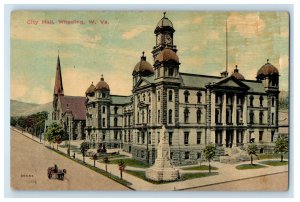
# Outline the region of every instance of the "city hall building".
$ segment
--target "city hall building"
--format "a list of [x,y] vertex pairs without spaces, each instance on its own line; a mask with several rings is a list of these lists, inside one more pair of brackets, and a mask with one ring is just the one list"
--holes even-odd
[[170,148],[172,162],[176,165],[192,164],[198,162],[202,155],[202,150],[209,142],[216,145],[218,155],[224,155],[228,149],[235,147],[243,149],[249,142],[255,142],[258,146],[259,152],[264,153],[271,152],[278,133],[278,106],[279,84],[279,72],[269,61],[261,67],[257,67],[257,80],[249,80],[242,75],[237,66],[231,75],[226,70],[219,76],[186,73],[180,72],[181,62],[177,55],[177,48],[174,42],[175,29],[171,21],[165,15],[157,24],[154,31],[156,43],[152,51],[153,63],[148,61],[143,52],[132,72],[132,92],[131,96],[111,95],[109,85],[102,76],[97,84],[91,84],[86,91],[86,105],[85,136],[87,141],[94,145],[104,145],[108,148],[119,148],[132,154],[134,158],[150,164],[154,163],[156,156],[156,148],[159,142],[162,125],[166,127]]

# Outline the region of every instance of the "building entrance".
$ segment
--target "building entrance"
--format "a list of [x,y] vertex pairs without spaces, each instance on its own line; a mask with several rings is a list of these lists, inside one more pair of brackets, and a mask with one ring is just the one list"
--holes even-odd
[[226,137],[225,142],[226,140],[226,146],[227,148],[231,148],[233,143],[233,130],[227,130],[226,133]]

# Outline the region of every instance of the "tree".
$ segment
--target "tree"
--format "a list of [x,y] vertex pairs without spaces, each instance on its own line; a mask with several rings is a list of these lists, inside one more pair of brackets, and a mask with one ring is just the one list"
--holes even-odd
[[205,159],[208,160],[209,164],[209,173],[211,173],[211,168],[210,161],[215,157],[216,153],[216,147],[211,143],[209,143],[204,149],[203,151]]
[[18,121],[17,117],[13,117],[13,115],[10,120],[11,127],[12,126],[16,126],[17,125],[17,121]]
[[98,158],[98,155],[96,154],[94,154],[92,158],[94,161],[94,168],[95,166],[95,162]]
[[124,171],[126,166],[124,161],[122,159],[118,161],[118,164],[120,172],[121,179],[123,179],[123,171]]
[[257,149],[257,145],[253,143],[251,143],[250,145],[249,143],[247,150],[249,156],[250,154],[251,164],[252,166],[253,164],[253,155],[257,157],[258,157],[256,153]]
[[51,143],[55,143],[60,144],[63,136],[65,132],[64,131],[62,127],[56,123],[52,123],[47,129],[46,133],[45,131],[44,139],[48,141],[50,144],[51,146]]
[[86,152],[89,148],[89,146],[88,142],[82,142],[80,146],[80,150],[82,154],[83,158],[83,162],[85,162],[85,156]]
[[276,140],[275,145],[274,152],[276,153],[280,153],[281,155],[281,162],[283,162],[283,154],[287,152],[288,152],[288,141],[287,139],[283,137],[280,137]]
[[107,165],[109,162],[109,158],[108,157],[105,157],[104,156],[103,161],[105,164],[105,169],[107,173]]

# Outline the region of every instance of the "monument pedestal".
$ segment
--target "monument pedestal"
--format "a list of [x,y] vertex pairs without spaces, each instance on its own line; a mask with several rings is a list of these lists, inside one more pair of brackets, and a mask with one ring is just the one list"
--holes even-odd
[[145,173],[146,178],[151,180],[158,181],[174,181],[178,179],[179,179],[179,170],[175,169],[172,164],[171,162],[170,155],[170,150],[168,141],[166,139],[166,131],[164,126],[163,126],[161,135],[160,139],[160,143],[158,144],[157,151],[157,157],[155,161],[154,165],[147,169]]

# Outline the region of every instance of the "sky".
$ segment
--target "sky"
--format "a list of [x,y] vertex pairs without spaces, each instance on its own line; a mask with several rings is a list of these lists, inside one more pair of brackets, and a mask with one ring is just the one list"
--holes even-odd
[[[153,65],[153,60],[151,52],[156,42],[154,31],[156,25],[163,16],[162,12],[150,12],[136,11],[132,12],[116,11],[14,11],[11,16],[11,90],[10,95],[12,99],[27,102],[42,104],[52,101],[58,49],[61,63],[64,91],[65,95],[72,95],[85,96],[85,91],[92,82],[96,85],[100,80],[102,73],[105,80],[110,86],[111,94],[130,95],[132,87],[132,72],[135,65],[139,62],[143,51],[149,62]],[[280,72],[280,90],[288,91],[289,57],[289,17],[287,12],[199,12],[167,11],[166,15],[172,22],[175,30],[174,37],[174,43],[178,50],[177,54],[181,63],[179,72],[219,76],[226,66],[226,20],[227,22],[228,50],[228,73],[232,73],[237,64],[239,71],[247,79],[255,79],[257,71],[269,60]],[[59,20],[81,21],[85,24],[59,24]],[[42,24],[42,20],[52,20],[53,24]],[[96,24],[88,23],[93,19]]]

